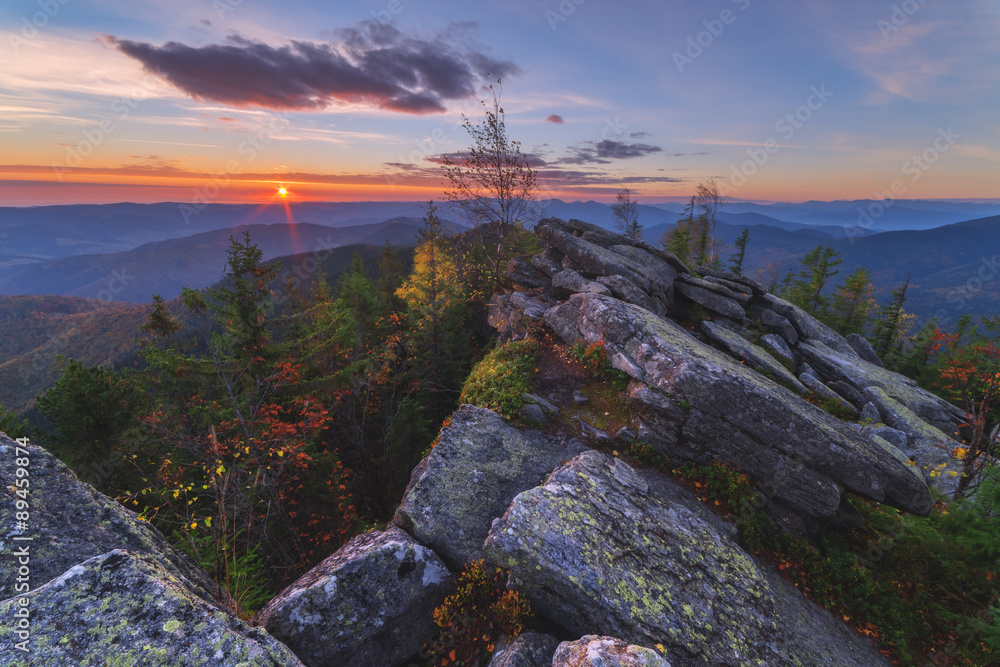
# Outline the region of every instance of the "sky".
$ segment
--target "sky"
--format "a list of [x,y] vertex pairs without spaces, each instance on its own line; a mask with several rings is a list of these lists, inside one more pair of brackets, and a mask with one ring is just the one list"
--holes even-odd
[[338,201],[437,200],[445,189],[442,156],[461,154],[472,143],[462,120],[477,124],[498,93],[509,139],[516,140],[538,176],[540,198],[610,201],[623,185],[641,202],[681,201],[701,182],[714,178],[733,199],[763,202],[895,198],[983,199],[1000,197],[1000,3],[996,0],[719,0],[697,1],[510,0],[502,3],[435,0],[357,0],[351,3],[290,0],[7,0],[0,5],[0,205],[175,201],[193,203],[266,201],[282,186],[292,199]]

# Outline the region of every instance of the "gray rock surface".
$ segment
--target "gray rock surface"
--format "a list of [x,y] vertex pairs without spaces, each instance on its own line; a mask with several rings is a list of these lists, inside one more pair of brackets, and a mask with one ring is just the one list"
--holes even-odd
[[850,358],[858,358],[857,354],[844,338],[829,327],[807,313],[796,305],[770,294],[765,294],[760,297],[761,302],[768,308],[791,322],[798,334],[800,340],[818,342]]
[[877,407],[872,402],[866,402],[861,410],[859,418],[859,422],[864,423],[869,423],[874,424],[883,423],[882,417]]
[[624,641],[616,638],[587,635],[576,641],[560,643],[551,663],[551,667],[671,667],[670,663],[655,651],[646,647],[631,645]]
[[859,357],[872,364],[880,367],[884,367],[883,363],[868,340],[863,336],[859,334],[850,334],[846,336],[846,340]]
[[493,519],[501,515],[516,494],[539,483],[564,460],[571,457],[568,450],[537,431],[523,432],[509,425],[497,414],[489,410],[465,405],[454,414],[450,426],[442,430],[439,441],[430,454],[414,470],[408,487],[393,522],[431,548],[453,568],[483,557],[482,545]]
[[776,358],[794,367],[795,360],[793,352],[784,338],[776,334],[766,334],[760,337],[761,345]]
[[249,667],[300,667],[304,665],[290,650],[261,629],[253,627],[208,602],[191,590],[193,582],[167,568],[155,555],[114,550],[79,563],[27,595],[31,617],[29,645],[33,652],[25,654],[13,647],[19,640],[10,622],[20,598],[13,598],[0,602],[0,648],[5,666],[63,665],[77,667],[104,667],[110,665],[130,665],[146,667],[244,666]]
[[912,411],[878,387],[869,387],[864,392],[865,399],[876,406],[885,419],[885,424],[906,434],[907,438],[905,453],[916,461],[916,465],[931,484],[946,494],[953,494],[957,487],[962,468],[961,462],[954,458],[950,452],[960,445],[943,432],[922,420]]
[[762,567],[734,543],[734,528],[711,514],[692,495],[655,471],[636,471],[620,460],[590,450],[554,472],[544,485],[518,495],[504,516],[493,523],[485,548],[493,561],[510,569],[536,610],[574,632],[596,632],[647,647],[663,644],[671,664],[765,665],[885,665],[879,654],[826,613],[803,599],[800,593]]
[[[31,537],[31,587],[37,588],[85,560],[120,548],[136,554],[150,554],[176,577],[184,577],[193,591],[207,602],[214,603],[217,598],[217,588],[212,580],[189,556],[169,545],[164,537],[148,523],[139,520],[135,514],[78,479],[68,467],[41,447],[31,444],[23,447],[0,432],[0,479],[6,480],[0,491],[0,549],[5,553],[26,543],[13,540],[14,536]],[[18,496],[15,490],[16,468],[18,447],[27,451],[29,490],[28,499],[30,516],[26,530],[18,529],[16,518]],[[0,600],[12,596],[17,564],[14,558],[0,558]]]
[[[537,234],[565,254],[564,267],[573,269],[585,277],[595,277],[603,275],[620,275],[648,293],[653,291],[651,280],[658,282],[658,276],[644,277],[645,270],[643,266],[624,256],[575,235],[565,227],[565,222],[553,219],[547,219],[540,222],[536,227]],[[671,285],[666,284],[658,286],[658,291],[665,291]]]
[[798,350],[828,383],[841,380],[861,393],[868,387],[878,387],[895,400],[901,403],[923,420],[935,427],[948,432],[954,431],[954,425],[963,421],[961,410],[917,386],[915,382],[901,375],[864,361],[852,352],[849,356],[820,343],[811,341],[799,345]]
[[290,648],[306,665],[376,665],[392,667],[415,655],[437,632],[432,612],[454,588],[453,577],[439,558],[400,529],[392,527],[384,531],[377,531],[357,536],[284,590],[260,611],[255,621]]
[[736,360],[741,360],[763,375],[786,387],[803,395],[808,393],[808,389],[784,366],[765,351],[742,337],[715,323],[708,321],[703,321],[700,326],[702,332],[720,348]]
[[507,264],[505,273],[514,285],[524,288],[535,289],[546,287],[550,284],[550,278],[544,272],[540,271],[531,265],[517,258],[512,258]]
[[804,373],[799,376],[799,379],[804,386],[822,398],[832,401],[834,401],[846,410],[857,415],[857,409],[836,392],[824,384],[821,380],[811,373]]
[[513,292],[513,293],[494,295],[489,305],[488,320],[491,326],[497,330],[504,341],[523,339],[533,327],[537,326],[545,312],[555,302],[538,293]]
[[740,320],[746,317],[746,311],[737,301],[714,290],[678,281],[674,286],[676,293],[712,312],[731,318]]
[[928,513],[933,502],[925,483],[912,467],[900,462],[899,455],[871,443],[838,420],[780,386],[691,337],[684,329],[637,307],[611,298],[595,295],[575,295],[566,302],[547,311],[544,321],[566,342],[603,340],[613,365],[647,387],[644,391],[633,393],[659,421],[639,437],[651,436],[649,444],[675,459],[707,461],[715,457],[747,472],[767,496],[806,517],[827,517],[836,514],[843,489],[920,514]]
[[784,338],[789,345],[793,345],[797,344],[799,338],[797,330],[788,319],[767,308],[752,303],[747,310],[747,316],[752,320],[759,321],[762,325],[771,329]]
[[552,279],[552,287],[559,293],[566,295],[585,292],[601,294],[611,294],[611,290],[605,285],[585,278],[575,271],[571,269],[566,269],[554,275]]
[[547,634],[532,632],[524,632],[513,641],[498,646],[487,667],[551,667],[553,656],[559,643],[557,639]]

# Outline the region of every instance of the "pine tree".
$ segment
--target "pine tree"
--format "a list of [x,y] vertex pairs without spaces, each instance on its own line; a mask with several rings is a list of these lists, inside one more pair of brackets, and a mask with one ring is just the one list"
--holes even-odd
[[814,316],[824,319],[829,300],[822,293],[830,279],[839,273],[834,267],[838,266],[842,261],[835,250],[828,246],[819,245],[800,260],[801,267],[792,285],[788,299]]
[[742,275],[743,267],[747,245],[750,239],[748,229],[744,229],[736,241],[735,244],[736,251],[730,259],[729,264],[730,271],[737,275]]
[[838,286],[833,298],[832,311],[835,327],[842,335],[854,333],[864,333],[867,328],[870,311],[872,307],[874,287],[871,280],[871,272],[866,268],[862,267],[857,269],[846,277],[843,284]]
[[873,346],[876,352],[880,357],[884,357],[887,351],[896,344],[900,334],[900,328],[904,315],[903,308],[910,279],[908,275],[905,283],[899,288],[894,289],[892,293],[892,302],[882,313],[876,325],[873,335]]
[[660,244],[687,265],[691,260],[691,237],[694,215],[694,197],[691,197],[685,208],[682,218],[677,221],[672,229],[665,233]]

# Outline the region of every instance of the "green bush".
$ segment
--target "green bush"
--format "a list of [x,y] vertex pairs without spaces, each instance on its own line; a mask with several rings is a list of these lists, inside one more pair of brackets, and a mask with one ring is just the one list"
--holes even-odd
[[462,390],[460,402],[491,409],[507,417],[517,415],[524,403],[524,394],[531,392],[531,381],[536,366],[538,351],[538,342],[531,340],[512,342],[495,349],[485,356],[472,370]]

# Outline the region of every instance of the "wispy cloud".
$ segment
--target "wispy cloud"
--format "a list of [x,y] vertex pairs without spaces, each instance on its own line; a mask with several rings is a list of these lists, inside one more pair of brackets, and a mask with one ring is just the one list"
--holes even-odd
[[407,36],[391,25],[379,25],[370,32],[355,28],[338,31],[339,42],[333,44],[299,41],[278,47],[232,34],[228,43],[194,47],[172,41],[161,46],[114,37],[108,38],[121,51],[196,100],[210,100],[238,107],[250,106],[278,110],[321,110],[335,104],[373,107],[402,113],[423,114],[446,111],[446,101],[473,98],[485,76],[506,77],[520,71],[511,61],[498,60],[439,35],[429,40]]

